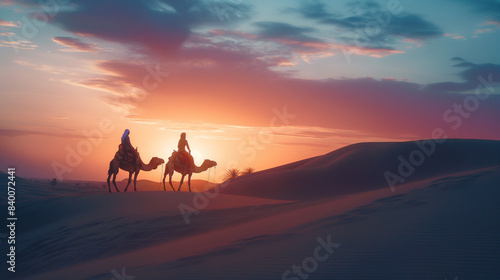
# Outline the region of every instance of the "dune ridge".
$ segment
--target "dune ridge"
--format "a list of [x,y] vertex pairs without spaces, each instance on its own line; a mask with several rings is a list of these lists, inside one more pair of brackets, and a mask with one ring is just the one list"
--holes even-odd
[[406,183],[414,182],[437,176],[495,166],[500,164],[500,141],[465,139],[448,139],[443,143],[435,145],[435,151],[427,156],[414,141],[402,142],[378,142],[353,144],[321,156],[311,158],[233,179],[221,192],[231,194],[275,199],[294,200],[310,200],[384,188],[390,188],[384,175],[388,171],[399,176],[398,167],[402,162],[397,158],[401,156],[407,160],[413,151],[421,151],[426,156],[422,165],[416,166],[413,174],[404,178]]
[[[317,279],[373,279],[433,279],[453,273],[471,279],[496,275],[500,232],[498,197],[500,141],[450,139],[438,147],[394,193],[387,187],[383,174],[387,169],[397,173],[398,156],[406,157],[417,148],[415,142],[385,143],[362,143],[349,146],[330,153],[237,178],[213,197],[186,223],[178,206],[185,204],[195,208],[194,199],[207,193],[191,192],[156,191],[158,183],[138,185],[138,192],[110,193],[100,184],[85,185],[78,188],[68,182],[56,186],[20,179],[18,212],[23,222],[19,224],[19,272],[13,279],[112,279],[111,270],[126,267],[128,274],[141,279],[280,279],[284,271],[311,254],[316,238],[331,236],[332,241],[342,243],[342,247],[314,272]],[[456,248],[467,248],[467,254],[457,253]],[[443,248],[436,256],[435,248]]]

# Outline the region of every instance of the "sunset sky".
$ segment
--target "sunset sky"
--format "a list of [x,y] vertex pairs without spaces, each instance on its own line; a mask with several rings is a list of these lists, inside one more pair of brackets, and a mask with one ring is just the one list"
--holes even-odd
[[[500,139],[500,1],[491,0],[395,1],[260,1],[147,0],[143,1],[108,0],[73,1],[69,0],[31,1],[0,0],[0,79],[1,91],[0,114],[0,172],[14,165],[19,176],[103,181],[124,129],[131,129],[131,144],[138,147],[144,162],[155,156],[167,159],[176,146],[181,132],[186,132],[196,163],[200,164],[205,158],[217,161],[217,181],[228,167],[264,169],[329,152],[352,143],[372,141],[399,141],[431,138],[432,130],[442,129],[448,137],[463,138]],[[141,172],[140,179],[160,180],[160,170]],[[206,180],[208,172],[193,177]],[[67,166],[57,174],[55,167]],[[119,179],[126,177],[122,170]]]

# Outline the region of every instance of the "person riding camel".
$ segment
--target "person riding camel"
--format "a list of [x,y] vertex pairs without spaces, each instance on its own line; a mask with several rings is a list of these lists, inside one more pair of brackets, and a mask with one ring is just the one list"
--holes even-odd
[[137,160],[138,156],[137,151],[133,146],[131,143],[129,135],[130,135],[130,130],[126,128],[121,138],[121,142],[122,146],[125,151],[125,158],[127,158],[127,154],[128,155],[132,157],[132,162],[135,164]]
[[[182,132],[184,133],[181,133],[180,139],[178,143],[178,153],[186,158],[191,166],[195,165],[194,164],[194,160],[191,154],[191,150],[189,146],[188,142],[186,139],[186,133]],[[185,148],[187,148],[189,152],[190,153],[187,152]]]

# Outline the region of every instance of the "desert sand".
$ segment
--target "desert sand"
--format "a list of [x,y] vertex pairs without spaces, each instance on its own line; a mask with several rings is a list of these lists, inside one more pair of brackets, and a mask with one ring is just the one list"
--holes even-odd
[[[51,186],[48,182],[37,182],[18,178],[18,253],[15,277],[10,274],[8,279],[121,279],[177,279],[497,279],[500,275],[500,141],[448,139],[435,148],[404,182],[390,188],[384,176],[385,171],[397,172],[400,155],[407,158],[418,146],[415,142],[355,144],[324,155],[243,176],[203,192],[187,192],[159,191],[159,182],[138,181],[138,192],[108,193],[101,183]],[[203,191],[204,181],[193,182],[197,191]]]

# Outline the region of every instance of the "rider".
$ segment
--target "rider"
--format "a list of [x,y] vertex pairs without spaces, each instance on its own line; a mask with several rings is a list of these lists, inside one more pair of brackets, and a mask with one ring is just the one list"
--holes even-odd
[[131,144],[130,137],[129,138],[130,130],[126,128],[121,138],[121,142],[123,147],[124,148],[126,153],[132,155],[133,161],[133,163],[135,163],[138,157],[137,150],[133,148],[133,145]]
[[[188,160],[191,166],[195,165],[194,164],[194,160],[191,154],[191,150],[189,146],[188,142],[186,139],[186,133],[182,132],[184,133],[181,133],[180,139],[178,143],[178,152]],[[184,149],[187,148],[189,152],[189,153]]]

